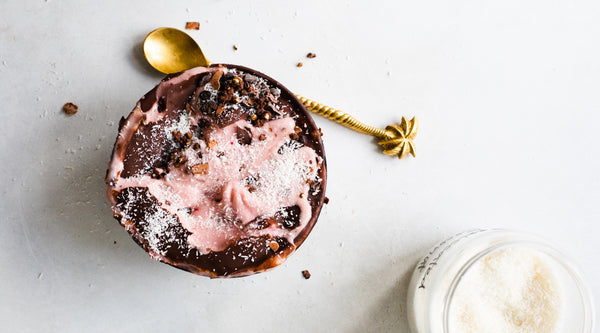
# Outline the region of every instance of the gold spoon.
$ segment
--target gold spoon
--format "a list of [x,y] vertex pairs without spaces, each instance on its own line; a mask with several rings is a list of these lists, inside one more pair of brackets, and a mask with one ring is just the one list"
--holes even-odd
[[[149,64],[162,73],[169,74],[199,66],[208,66],[212,63],[206,58],[198,44],[186,33],[177,29],[163,27],[150,32],[145,39],[143,44],[144,54]],[[321,104],[309,99],[296,95],[308,110],[332,120],[358,132],[379,138],[378,144],[382,146],[384,154],[401,158],[409,154],[416,156],[415,148],[413,142],[418,130],[418,122],[415,116],[409,121],[403,116],[399,125],[389,125],[384,129],[373,127],[362,123],[346,113]]]

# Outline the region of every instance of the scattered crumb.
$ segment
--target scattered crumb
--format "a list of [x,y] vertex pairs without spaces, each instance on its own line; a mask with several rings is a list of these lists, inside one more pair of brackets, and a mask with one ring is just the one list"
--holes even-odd
[[233,47],[233,48],[236,52],[239,48],[239,45],[238,44],[234,44]]
[[76,114],[78,111],[78,107],[76,104],[69,102],[65,104],[62,109],[66,114],[71,115]]
[[302,274],[305,279],[309,279],[311,276],[310,272],[308,270],[304,270],[303,269]]
[[301,63],[300,61],[299,64],[298,62],[296,66],[298,67],[302,67],[303,65],[302,61]]
[[113,244],[117,244],[117,243],[116,239],[113,243]]
[[199,30],[200,28],[200,23],[198,22],[186,22],[186,24],[185,28],[189,30]]
[[328,199],[330,198],[326,197],[324,199],[324,204],[328,204],[330,200]]
[[311,58],[311,59],[316,57],[316,54],[311,52],[309,52],[306,56],[307,58]]

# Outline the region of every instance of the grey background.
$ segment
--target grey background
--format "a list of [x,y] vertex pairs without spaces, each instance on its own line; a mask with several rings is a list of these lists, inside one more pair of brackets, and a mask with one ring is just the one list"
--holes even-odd
[[[0,321],[3,331],[36,332],[108,332],[224,331],[241,330],[268,332],[407,332],[405,296],[408,280],[419,257],[438,241],[464,229],[499,227],[530,231],[556,243],[580,265],[598,303],[600,283],[598,235],[600,231],[600,102],[598,91],[600,84],[600,1],[485,0],[481,1],[299,1],[143,1],[5,0],[0,3],[0,138],[2,146],[0,215],[2,219],[0,238]],[[120,117],[129,113],[136,101],[162,78],[143,61],[140,47],[145,34],[162,25],[184,29],[185,21],[200,21],[200,31],[189,31],[212,61],[247,65],[276,78],[291,90],[345,111],[370,124],[381,127],[417,115],[422,125],[416,141],[419,157],[399,160],[382,155],[372,140],[316,116],[317,123],[323,129],[329,168],[328,196],[331,200],[309,238],[287,262],[273,271],[242,279],[210,280],[152,261],[113,219],[105,197],[103,179]],[[60,111],[64,102],[74,102],[81,108],[75,116],[66,116]],[[299,272],[308,268],[313,276],[306,281]],[[313,60],[304,58],[309,51],[318,54]]]

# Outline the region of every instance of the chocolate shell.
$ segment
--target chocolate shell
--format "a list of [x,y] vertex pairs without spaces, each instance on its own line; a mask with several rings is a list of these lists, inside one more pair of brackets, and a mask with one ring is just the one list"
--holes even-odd
[[320,131],[304,107],[291,92],[270,77],[246,67],[220,64],[207,67],[199,67],[168,76],[142,98],[127,118],[122,119],[106,177],[107,193],[115,217],[127,230],[135,241],[155,259],[190,272],[215,278],[244,276],[264,271],[281,264],[306,239],[316,222],[325,199],[326,163]]

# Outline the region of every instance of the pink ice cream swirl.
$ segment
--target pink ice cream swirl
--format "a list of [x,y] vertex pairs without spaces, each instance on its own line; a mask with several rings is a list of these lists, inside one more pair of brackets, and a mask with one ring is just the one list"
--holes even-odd
[[[285,238],[291,244],[311,218],[311,206],[308,200],[311,182],[319,181],[318,173],[322,160],[312,148],[304,146],[289,137],[295,130],[295,120],[289,116],[267,122],[261,127],[254,127],[248,120],[240,120],[222,128],[209,132],[204,139],[194,137],[190,148],[185,151],[186,163],[177,167],[169,164],[169,172],[163,178],[154,179],[148,173],[125,178],[119,176],[123,168],[123,162],[118,158],[114,158],[109,170],[114,183],[109,190],[120,191],[129,187],[147,187],[150,194],[155,197],[163,209],[178,217],[181,224],[190,234],[186,242],[202,254],[223,250],[240,238],[265,236]],[[299,207],[299,224],[293,228],[283,228],[275,224],[260,227],[253,222],[257,220],[286,214],[285,207]],[[196,121],[183,111],[180,120],[165,132],[176,128],[185,134]],[[130,117],[122,132],[126,137],[136,130],[135,118]],[[241,129],[248,132],[251,139],[249,144],[239,141],[236,133]],[[143,118],[158,121],[161,116],[154,106]],[[112,209],[121,210],[114,204]],[[153,251],[161,253],[156,246]],[[114,154],[121,154],[116,148]]]

